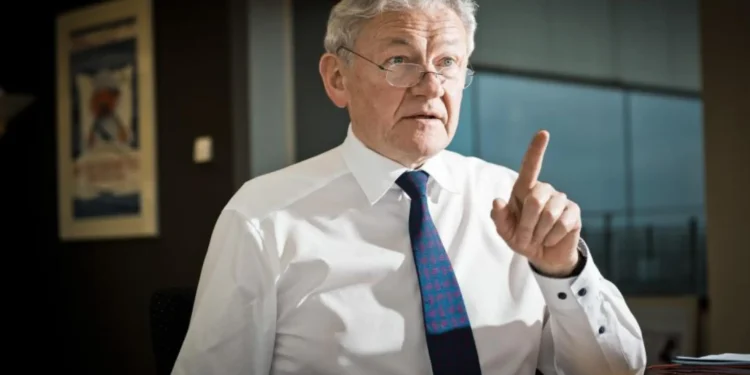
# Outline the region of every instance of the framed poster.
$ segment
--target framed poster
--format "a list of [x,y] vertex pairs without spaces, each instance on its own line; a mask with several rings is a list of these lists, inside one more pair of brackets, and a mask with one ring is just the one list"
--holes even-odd
[[126,238],[156,236],[158,232],[157,205],[155,78],[151,0],[114,0],[60,15],[57,20],[57,107],[59,232],[62,240],[80,240]]

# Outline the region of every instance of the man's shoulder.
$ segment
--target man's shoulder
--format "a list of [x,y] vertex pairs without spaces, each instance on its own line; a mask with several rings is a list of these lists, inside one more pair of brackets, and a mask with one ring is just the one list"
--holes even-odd
[[518,176],[518,172],[506,166],[494,163],[475,156],[466,156],[452,151],[446,150],[443,154],[447,165],[451,170],[453,175],[463,174],[469,183],[480,183],[493,182],[497,184],[508,184],[512,185]]
[[269,173],[255,177],[244,183],[230,199],[225,208],[237,211],[248,219],[262,220],[271,213],[285,208],[292,204],[329,185],[348,171],[340,156],[338,147],[321,154]]

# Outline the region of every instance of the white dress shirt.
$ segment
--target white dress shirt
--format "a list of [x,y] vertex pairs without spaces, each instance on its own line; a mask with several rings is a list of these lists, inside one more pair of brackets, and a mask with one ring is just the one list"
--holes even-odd
[[[250,375],[333,374],[412,375],[431,374],[422,316],[421,296],[408,232],[409,198],[394,182],[407,169],[365,147],[350,131],[342,145],[325,153],[286,168],[248,181],[233,197],[220,214],[210,242],[200,278],[191,323],[173,372],[178,375]],[[428,190],[430,212],[451,260],[462,291],[484,374],[534,374],[537,367],[546,375],[642,374],[647,363],[641,331],[617,287],[602,277],[584,243],[580,247],[588,261],[578,277],[557,279],[534,273],[525,257],[515,254],[498,235],[490,214],[494,197],[508,198],[517,173],[510,169],[445,150],[428,161],[422,168],[431,175]]]

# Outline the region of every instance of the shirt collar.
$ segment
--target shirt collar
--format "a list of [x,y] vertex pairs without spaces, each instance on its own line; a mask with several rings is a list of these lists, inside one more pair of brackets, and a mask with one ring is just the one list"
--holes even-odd
[[[367,197],[371,205],[377,203],[390,188],[394,187],[395,182],[399,176],[410,169],[366,147],[354,134],[350,123],[346,138],[342,145],[342,156],[348,168]],[[459,188],[446,165],[442,151],[426,161],[420,169],[428,173],[437,183],[440,187],[452,193],[460,193]]]

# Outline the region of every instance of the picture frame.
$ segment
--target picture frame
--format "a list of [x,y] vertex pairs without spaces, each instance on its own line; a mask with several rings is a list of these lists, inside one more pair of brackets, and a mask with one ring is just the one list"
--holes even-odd
[[78,240],[117,239],[158,236],[158,201],[155,72],[151,0],[114,0],[78,9],[57,16],[56,25],[57,50],[56,55],[57,87],[58,195],[59,235],[62,241]]
[[672,297],[660,296],[658,297],[627,297],[627,303],[641,329],[646,350],[648,365],[670,363],[675,356],[699,356],[701,322],[700,315],[700,298],[691,296],[676,296]]

